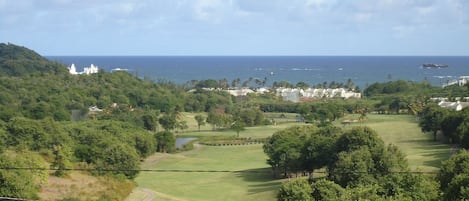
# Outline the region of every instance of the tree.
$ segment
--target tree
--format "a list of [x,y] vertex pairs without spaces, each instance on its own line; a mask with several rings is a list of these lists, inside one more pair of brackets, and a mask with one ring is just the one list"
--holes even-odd
[[458,111],[449,111],[448,115],[446,115],[442,122],[441,127],[441,129],[444,135],[448,138],[450,143],[459,143],[461,140],[461,136],[463,136],[467,126],[461,125],[465,120],[464,115],[463,115]]
[[354,187],[365,184],[372,184],[377,183],[376,179],[372,175],[375,171],[374,161],[370,152],[367,147],[362,147],[362,148],[350,151],[351,152],[340,152],[337,159],[333,165],[328,168],[329,178],[336,183],[344,187],[350,186]]
[[156,151],[155,139],[154,139],[153,135],[152,135],[145,133],[136,133],[135,136],[135,148],[141,158],[143,159],[149,156]]
[[7,144],[8,134],[7,136],[6,131],[4,131],[0,123],[0,155],[3,152],[7,145]]
[[[398,180],[395,180],[393,185],[398,187],[400,189],[393,192],[398,192],[398,194],[387,194],[387,196],[391,197],[396,197],[400,196],[409,200],[413,200],[432,201],[439,200],[441,192],[439,191],[439,187],[438,183],[433,176],[418,174],[405,173],[400,175],[391,175],[394,177],[402,177]],[[389,192],[391,189],[385,189]],[[404,198],[400,200],[405,200]]]
[[158,126],[158,121],[157,115],[150,114],[146,114],[142,116],[143,124],[145,129],[151,131],[156,131],[156,129]]
[[314,177],[313,176],[313,170],[321,168],[331,163],[333,159],[331,156],[335,154],[334,150],[335,140],[336,140],[334,135],[327,135],[319,133],[313,133],[309,139],[307,139],[304,145],[301,150],[301,160],[303,164],[303,168],[310,173],[310,178]]
[[282,185],[277,195],[277,200],[280,201],[311,201],[313,200],[311,196],[312,190],[311,186],[310,185],[307,180],[302,179],[298,179],[286,183]]
[[172,130],[176,128],[177,122],[176,115],[172,114],[166,114],[164,115],[158,119],[159,124],[167,131]]
[[469,185],[469,151],[462,150],[457,153],[453,155],[447,160],[443,162],[440,170],[437,177],[440,183],[440,189],[443,191],[445,200],[462,200],[469,199],[468,189],[467,188]]
[[197,123],[199,132],[200,132],[200,127],[203,125],[205,125],[205,122],[206,118],[204,116],[200,115],[195,115],[195,117],[194,117]]
[[310,87],[308,84],[302,81],[301,81],[297,83],[295,87],[297,88],[306,89]]
[[354,90],[355,89],[355,85],[350,77],[347,81],[346,86],[348,90]]
[[[394,172],[404,172],[408,171],[408,165],[404,155],[395,145],[390,145],[386,148],[382,140],[377,135],[375,131],[367,127],[356,127],[345,133],[337,139],[336,148],[338,153],[334,162],[328,166],[329,178],[344,187],[348,186],[355,187],[362,185],[375,184],[381,184],[385,195],[394,196],[396,191],[391,189],[405,189],[406,185],[395,181],[403,180],[398,174],[391,174]],[[393,185],[385,186],[386,183]],[[388,179],[392,182],[387,182]]]
[[344,197],[345,190],[339,185],[331,181],[325,179],[321,179],[317,181],[316,181],[311,184],[312,190],[312,197],[316,200],[325,201],[329,201],[344,200],[343,195]]
[[242,123],[242,121],[238,119],[239,120],[234,121],[231,126],[231,129],[235,131],[236,131],[237,135],[238,138],[239,136],[240,131],[244,131],[245,129],[245,125],[243,121]]
[[189,128],[187,124],[187,121],[183,120],[176,123],[178,124],[176,125],[178,129],[180,129],[181,131],[185,131],[184,130]]
[[301,156],[301,150],[304,144],[308,137],[308,134],[317,129],[313,126],[298,126],[296,127],[291,127],[284,130],[279,131],[275,132],[272,136],[268,138],[266,143],[264,143],[263,148],[264,152],[268,156],[267,163],[271,166],[273,171],[274,177],[276,177],[280,170],[285,178],[289,172],[295,172],[301,169],[301,161],[299,160]]
[[439,106],[434,105],[432,106],[428,106],[423,110],[423,114],[420,119],[419,125],[424,132],[431,132],[433,133],[434,141],[438,140],[437,139],[437,132],[442,129],[442,123],[447,115],[447,109],[439,107]]
[[281,87],[288,88],[293,88],[294,86],[290,83],[286,81],[280,81],[278,82],[274,82],[273,84],[273,88],[277,88]]
[[100,174],[112,173],[116,175],[121,174],[128,178],[128,179],[132,179],[136,177],[139,171],[140,158],[137,153],[136,150],[125,144],[120,143],[116,143],[105,149],[102,154],[99,158],[96,164],[96,168]]
[[368,127],[355,127],[350,130],[346,132],[341,136],[339,138],[336,143],[337,147],[337,152],[347,151],[351,151],[359,149],[364,146],[368,148],[372,153],[372,154],[377,156],[373,158],[378,158],[384,149],[384,143],[379,137],[377,133],[372,129]]
[[252,126],[259,125],[263,122],[264,118],[264,115],[262,111],[259,110],[261,109],[255,108],[248,108],[246,109],[241,109],[233,114],[233,118],[241,121],[247,126]]
[[197,83],[196,87],[199,88],[217,88],[219,87],[219,83],[215,80],[211,79],[206,79],[208,80],[202,80]]
[[54,175],[60,177],[64,176],[66,172],[64,171],[68,168],[70,168],[71,162],[70,162],[72,155],[72,151],[70,147],[66,146],[58,145],[54,145],[53,150],[54,161],[51,163],[51,167],[57,169],[54,173]]
[[238,86],[239,85],[241,81],[240,82],[240,78],[237,78],[233,80],[231,84],[231,88],[232,86],[233,88]]
[[232,116],[227,114],[220,114],[212,111],[208,113],[207,122],[208,123],[212,124],[214,130],[220,128],[228,128],[231,126],[232,120]]
[[[14,153],[14,157],[6,156],[0,153],[0,196],[5,197],[11,197],[31,199],[35,200],[39,199],[37,192],[39,188],[39,184],[47,182],[48,172],[44,170],[34,170],[34,168],[40,169],[47,169],[47,164],[42,157],[37,154],[30,152],[26,152],[24,153]],[[25,168],[33,168],[33,170],[29,171],[11,171],[7,169],[12,167]]]
[[165,152],[168,153],[173,151],[175,144],[175,139],[174,134],[168,131],[163,131],[156,133],[155,138],[156,136],[157,146],[157,151],[165,153]]

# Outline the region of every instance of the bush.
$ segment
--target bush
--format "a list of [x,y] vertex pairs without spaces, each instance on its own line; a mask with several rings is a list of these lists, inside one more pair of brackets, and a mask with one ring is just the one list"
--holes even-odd
[[312,201],[313,199],[311,195],[312,191],[312,189],[310,185],[307,181],[307,180],[302,179],[298,179],[298,180],[291,181],[284,184],[280,189],[277,195],[277,197],[278,201]]
[[345,191],[341,186],[331,181],[323,179],[321,179],[311,184],[312,190],[312,197],[316,200],[326,201],[330,201],[343,200],[343,196]]

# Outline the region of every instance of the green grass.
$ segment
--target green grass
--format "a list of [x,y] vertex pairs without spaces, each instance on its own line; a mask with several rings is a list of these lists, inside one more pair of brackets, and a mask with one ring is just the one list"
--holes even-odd
[[[191,151],[175,154],[156,154],[147,159],[142,168],[146,169],[209,170],[219,170],[238,171],[247,170],[260,171],[260,173],[236,172],[198,172],[194,173],[180,172],[141,172],[136,181],[140,189],[149,189],[157,193],[157,199],[170,200],[255,200],[275,200],[275,195],[283,180],[273,180],[269,167],[265,162],[267,156],[263,153],[262,145],[258,145],[232,146],[201,146]],[[368,115],[368,120],[362,123],[355,123],[342,128],[347,129],[353,126],[368,126],[376,130],[386,144],[392,143],[397,145],[406,154],[410,166],[413,170],[434,171],[438,169],[442,160],[448,159],[450,152],[449,146],[441,143],[432,141],[432,135],[422,133],[414,117],[403,115]],[[270,136],[276,131],[299,123],[286,123],[284,124],[248,128],[240,133],[240,137],[263,138]],[[177,134],[181,136],[210,137],[220,137],[235,136],[236,132],[228,130],[222,131],[212,131],[209,125],[205,126],[202,132],[198,132],[195,120],[188,132]],[[339,120],[337,125],[342,127]],[[354,118],[352,115],[345,118]],[[192,117],[185,116],[188,120]]]
[[[246,127],[245,130],[240,132],[239,137],[262,138],[266,138],[270,136],[275,132],[279,130],[281,130],[294,125],[300,125],[300,123],[281,123],[283,124],[272,125],[253,127]],[[178,136],[197,137],[230,137],[235,136],[238,134],[234,131],[229,129],[219,130],[215,130],[207,129],[209,130],[193,131],[181,132],[177,133]]]
[[[246,130],[240,132],[240,137],[265,138],[271,136],[274,132],[294,125],[298,125],[300,123],[296,123],[295,114],[285,113],[286,118],[278,118],[283,120],[277,120],[277,118],[282,113],[266,113],[266,116],[274,118],[278,124],[274,125],[263,126],[253,127],[246,127]],[[220,130],[213,130],[211,125],[207,124],[202,126],[200,132],[198,129],[197,123],[194,118],[197,114],[204,115],[206,118],[207,114],[205,113],[182,113],[182,120],[186,121],[189,128],[183,131],[179,131],[175,134],[179,136],[201,137],[205,137],[222,136],[227,137],[236,136],[236,132],[232,130],[228,129]]]
[[185,200],[268,200],[274,200],[276,191],[281,184],[281,180],[272,180],[272,177],[269,166],[265,163],[266,157],[262,150],[262,145],[248,145],[246,146],[234,146],[218,147],[204,146],[188,152],[170,155],[166,155],[159,161],[155,163],[147,161],[144,169],[185,170],[217,170],[240,171],[244,170],[253,171],[257,173],[245,172],[157,172],[142,172],[135,180],[141,188],[147,188],[164,194],[170,197],[176,197]]
[[377,132],[386,144],[390,144],[391,143],[397,145],[402,152],[404,152],[407,157],[411,170],[432,171],[436,171],[440,166],[442,161],[448,159],[450,155],[450,146],[437,141],[438,142],[433,142],[433,136],[428,133],[423,133],[417,123],[417,121],[414,116],[404,115],[368,115],[368,119],[363,123],[356,123],[346,127],[357,125],[365,125],[377,131]]

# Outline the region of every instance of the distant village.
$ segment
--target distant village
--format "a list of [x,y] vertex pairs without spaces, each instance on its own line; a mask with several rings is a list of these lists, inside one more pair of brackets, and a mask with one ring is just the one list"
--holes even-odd
[[286,88],[282,87],[271,89],[272,88],[261,87],[263,88],[252,89],[248,88],[230,89],[226,89],[204,88],[202,89],[212,91],[214,90],[225,91],[234,96],[246,96],[249,94],[263,94],[273,92],[278,96],[282,97],[284,101],[297,102],[310,100],[314,99],[331,98],[341,98],[345,99],[354,98],[361,98],[361,93],[356,92],[347,90],[343,88],[337,88],[333,89],[329,88],[309,88],[305,89],[299,88]]

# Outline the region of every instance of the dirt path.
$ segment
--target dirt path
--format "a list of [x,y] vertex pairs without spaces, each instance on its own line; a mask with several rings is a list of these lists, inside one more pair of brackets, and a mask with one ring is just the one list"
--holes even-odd
[[144,188],[141,188],[141,189],[146,195],[144,200],[142,201],[153,201],[156,197],[156,195],[152,190]]
[[185,200],[168,195],[149,189],[140,187],[135,187],[132,192],[125,200],[126,201],[152,201],[156,200],[173,201],[187,201]]
[[166,153],[156,153],[146,158],[144,162],[142,162],[141,167],[143,168],[147,167],[152,166],[157,163],[161,160],[162,160],[168,157],[170,155]]

